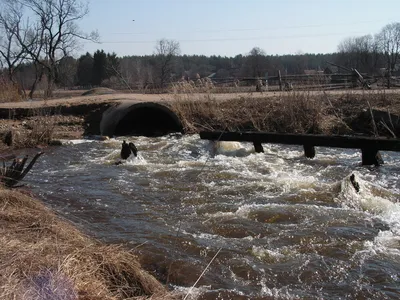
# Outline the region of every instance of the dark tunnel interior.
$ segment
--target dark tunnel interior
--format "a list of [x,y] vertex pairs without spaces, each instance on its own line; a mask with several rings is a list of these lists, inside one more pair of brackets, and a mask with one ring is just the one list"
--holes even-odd
[[118,123],[113,134],[116,136],[127,136],[125,135],[154,137],[166,135],[170,133],[181,132],[183,131],[182,125],[176,115],[167,109],[162,107],[152,106],[139,106],[141,107],[136,107],[129,111]]

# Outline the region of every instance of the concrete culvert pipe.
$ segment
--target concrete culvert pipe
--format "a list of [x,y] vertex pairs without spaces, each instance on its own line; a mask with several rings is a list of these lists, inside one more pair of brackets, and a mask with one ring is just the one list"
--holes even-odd
[[167,107],[157,103],[151,102],[137,103],[127,102],[110,108],[103,113],[102,119],[100,125],[100,130],[102,135],[111,136],[129,136],[129,135],[153,137],[166,135],[170,133],[183,132],[183,127],[179,119],[175,113]]

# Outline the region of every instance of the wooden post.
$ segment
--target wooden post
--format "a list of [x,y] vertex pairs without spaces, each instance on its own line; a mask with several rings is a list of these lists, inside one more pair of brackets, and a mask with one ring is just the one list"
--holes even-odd
[[264,152],[262,144],[259,142],[253,142],[253,143],[255,150],[256,153],[262,153]]
[[371,148],[363,148],[361,149],[362,153],[362,165],[372,165],[379,166],[384,163],[379,151],[377,149]]
[[305,156],[308,158],[314,158],[316,154],[315,147],[311,145],[303,145],[304,151]]
[[282,79],[280,70],[278,70],[278,74],[279,84],[280,91],[284,90],[283,89],[282,83]]
[[363,88],[371,89],[371,87],[366,80],[365,81],[362,75],[361,75],[357,69],[352,69],[353,73],[361,84]]

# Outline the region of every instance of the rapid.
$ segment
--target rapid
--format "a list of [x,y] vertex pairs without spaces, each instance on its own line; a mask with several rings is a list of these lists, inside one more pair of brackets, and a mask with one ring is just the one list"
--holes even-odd
[[[199,135],[171,135],[157,138],[138,137],[124,137],[128,142],[134,142],[139,151],[138,157],[130,157],[120,165],[114,165],[119,158],[123,137],[106,141],[86,140],[65,141],[63,146],[49,148],[25,179],[35,193],[62,216],[71,221],[95,238],[108,243],[122,243],[137,254],[143,267],[172,289],[188,294],[189,299],[400,299],[400,153],[381,152],[385,164],[379,167],[362,167],[360,151],[317,147],[315,159],[305,159],[302,147],[264,144],[264,153],[255,153],[252,144],[234,142],[230,143],[215,143],[199,139]],[[353,173],[360,187],[359,193],[355,190],[349,179]]]

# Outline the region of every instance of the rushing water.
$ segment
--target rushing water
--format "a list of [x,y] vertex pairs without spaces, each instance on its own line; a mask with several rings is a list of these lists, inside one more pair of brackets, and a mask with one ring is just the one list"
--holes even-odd
[[[143,266],[172,288],[187,293],[216,253],[220,251],[194,289],[190,290],[191,299],[396,299],[400,297],[400,158],[399,154],[391,152],[381,153],[386,164],[380,167],[362,167],[360,151],[318,148],[316,159],[304,159],[302,148],[293,146],[264,145],[265,153],[255,154],[251,144],[227,143],[214,147],[212,143],[194,135],[155,138],[135,137],[126,139],[134,142],[139,150],[139,156],[117,166],[122,138],[105,141],[72,141],[61,147],[51,148],[38,161],[27,180],[46,202],[95,237],[107,242],[123,243],[135,250]],[[349,179],[353,173],[360,186],[360,193],[356,192]]]

